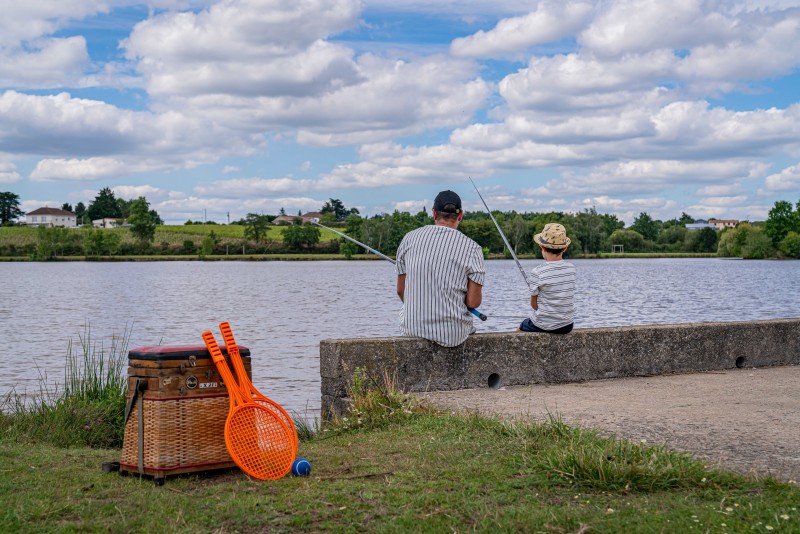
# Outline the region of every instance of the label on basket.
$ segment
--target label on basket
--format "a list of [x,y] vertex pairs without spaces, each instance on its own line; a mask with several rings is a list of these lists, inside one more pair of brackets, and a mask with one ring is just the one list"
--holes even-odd
[[218,382],[207,382],[205,383],[200,383],[199,386],[200,389],[212,388],[216,388],[220,386]]

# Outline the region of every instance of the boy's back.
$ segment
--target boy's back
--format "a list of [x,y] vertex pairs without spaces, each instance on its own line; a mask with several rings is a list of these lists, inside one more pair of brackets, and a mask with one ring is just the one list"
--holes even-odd
[[557,261],[548,261],[532,269],[531,278],[532,295],[538,295],[538,309],[533,310],[530,318],[534,325],[541,329],[550,331],[558,329],[573,323],[575,315],[574,297],[576,282],[576,270],[573,264],[562,260]]

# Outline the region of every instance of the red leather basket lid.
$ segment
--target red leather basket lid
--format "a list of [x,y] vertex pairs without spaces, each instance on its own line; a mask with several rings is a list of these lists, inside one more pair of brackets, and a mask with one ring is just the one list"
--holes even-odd
[[[151,360],[155,361],[170,360],[181,360],[186,359],[192,356],[199,358],[211,359],[211,355],[205,345],[182,345],[180,346],[148,346],[136,348],[129,351],[128,359]],[[242,346],[238,346],[241,357],[250,357],[250,352],[249,348]],[[219,345],[223,354],[227,355],[227,349],[225,345]]]

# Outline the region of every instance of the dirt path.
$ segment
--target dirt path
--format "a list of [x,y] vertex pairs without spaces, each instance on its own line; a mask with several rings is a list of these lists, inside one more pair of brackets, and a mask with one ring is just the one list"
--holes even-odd
[[746,473],[769,474],[781,479],[800,482],[800,365],[773,368],[741,369],[692,374],[601,380],[571,384],[547,384],[511,387],[497,390],[489,389],[432,392],[427,395],[435,405],[454,410],[474,410],[489,415],[546,419],[549,413],[559,414],[565,422],[599,429],[633,440],[666,445],[674,450],[688,451],[709,462]]

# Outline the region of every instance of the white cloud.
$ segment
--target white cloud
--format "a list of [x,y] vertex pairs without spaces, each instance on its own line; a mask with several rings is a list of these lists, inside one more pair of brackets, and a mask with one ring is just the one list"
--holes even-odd
[[126,172],[126,165],[117,160],[110,158],[95,157],[84,160],[72,159],[47,159],[39,161],[29,178],[33,181],[68,180],[72,181],[93,180],[117,176]]
[[709,42],[728,39],[742,31],[736,24],[737,20],[725,11],[725,5],[718,2],[706,2],[702,0],[678,0],[671,2],[656,2],[648,0],[618,0],[601,4],[601,10],[590,26],[580,36],[580,43],[592,54],[606,56],[617,56],[664,48],[689,48]]
[[547,0],[539,3],[534,11],[524,16],[503,19],[490,31],[480,31],[467,37],[455,39],[451,45],[451,52],[456,56],[479,57],[496,57],[521,52],[534,45],[551,42],[572,35],[585,24],[592,9],[591,3],[580,1],[561,1]]
[[288,178],[269,179],[257,178],[246,178],[215,181],[205,184],[200,184],[194,187],[194,192],[200,195],[215,195],[225,198],[247,197],[285,192],[304,192],[319,189],[317,180],[299,180]]
[[21,52],[17,50],[0,49],[0,86],[10,86],[32,88],[56,88],[64,86],[77,86],[83,84],[84,73],[90,62],[85,40],[82,36],[56,39],[44,39],[37,41],[35,50],[31,52]]
[[800,194],[800,163],[786,168],[781,171],[781,172],[767,176],[765,180],[766,189],[771,192],[784,191],[792,191],[796,194]]
[[225,165],[222,171],[224,175],[225,174],[237,172],[241,169],[237,166]]
[[0,162],[0,183],[15,183],[21,180],[21,176],[18,172],[16,167],[13,163],[7,162]]
[[695,192],[695,194],[701,197],[712,197],[721,196],[739,193],[744,193],[744,188],[738,183],[725,183],[727,184],[715,185],[710,185],[702,187]]

